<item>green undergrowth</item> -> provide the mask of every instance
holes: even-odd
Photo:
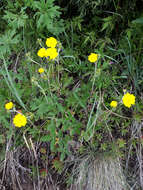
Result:
[[[80,0],[78,1],[69,1],[41,0],[23,1],[19,0],[14,2],[8,1],[0,1],[1,6],[0,13],[2,19],[2,23],[0,27],[0,105],[0,143],[2,155],[1,160],[4,159],[7,142],[14,142],[12,149],[25,146],[29,149],[33,149],[30,138],[34,144],[39,143],[48,143],[50,149],[50,153],[55,159],[53,163],[53,168],[60,174],[64,168],[64,163],[69,156],[73,155],[80,156],[89,153],[85,150],[93,145],[94,147],[91,152],[95,152],[99,155],[107,152],[112,155],[115,155],[125,162],[126,158],[129,158],[127,163],[128,167],[127,176],[133,171],[129,169],[130,158],[135,159],[139,149],[143,145],[142,136],[142,129],[138,132],[132,133],[138,129],[131,127],[137,122],[141,127],[143,112],[142,113],[143,69],[142,49],[143,41],[142,35],[143,23],[143,19],[140,6],[138,1],[132,1],[132,6],[126,1],[93,1]],[[58,43],[57,47],[58,55],[53,61],[37,55],[38,50],[42,47],[46,48],[45,40],[51,36],[57,39]],[[13,123],[16,112],[21,113],[27,118],[27,124],[21,128],[17,128]],[[135,97],[135,103],[128,107],[124,103],[123,98],[127,93]],[[98,60],[94,62],[90,62],[88,57],[90,53],[94,53],[98,55]],[[9,102],[13,102],[14,108],[6,111],[5,105]],[[111,101],[116,101],[117,106],[111,106]],[[44,72],[39,72],[40,68],[44,69]],[[135,182],[128,180],[131,185]],[[38,154],[37,148],[34,154]],[[73,14],[72,10],[76,10]]]

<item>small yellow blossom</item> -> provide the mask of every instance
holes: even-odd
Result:
[[[51,38],[47,38],[46,43],[47,47],[55,48],[58,42],[57,41],[54,37],[49,37]]]
[[[98,54],[92,53],[88,56],[88,60],[92,63],[96,62],[98,59]]]
[[[8,110],[12,109],[14,105],[13,104],[12,102],[9,102],[5,104],[5,109]]]
[[[110,104],[110,106],[114,108],[117,107],[117,103],[118,105],[117,101],[112,101]]]
[[[126,95],[125,93],[122,99],[124,105],[129,108],[132,107],[130,106],[135,104],[135,96],[134,95],[127,92]]]
[[[48,48],[46,51],[46,57],[49,57],[50,60],[54,60],[58,55],[57,49],[55,48]]]
[[[125,89],[123,89],[123,92],[126,93],[128,91]]]
[[[40,74],[44,72],[44,69],[43,68],[39,68],[38,71]]]
[[[13,123],[15,126],[16,127],[22,127],[26,125],[27,123],[27,118],[23,115],[19,113],[15,115],[13,119]]]
[[[38,50],[37,54],[38,56],[43,58],[44,57],[46,56],[46,49],[44,48],[42,48]]]
[[[55,141],[55,145],[58,144],[59,144],[59,138],[56,138]]]

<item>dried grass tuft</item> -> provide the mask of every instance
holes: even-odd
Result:
[[[121,165],[120,159],[119,158],[115,158],[108,156],[110,157],[107,157],[92,159],[90,157],[86,157],[86,158],[82,160],[78,168],[79,173],[78,174],[75,184],[75,190],[125,190],[129,189],[129,186],[126,181]]]

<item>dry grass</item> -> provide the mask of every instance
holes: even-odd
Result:
[[[10,138],[6,145],[5,158],[0,164],[0,190],[59,190],[58,186],[53,179],[53,177],[50,172],[51,171],[47,170],[48,172],[44,177],[40,175],[39,169],[42,167],[47,167],[47,164],[43,161],[42,163],[39,152],[39,148],[41,144],[39,143],[31,145],[29,148],[25,147],[22,147],[14,148],[12,138]]]
[[[127,157],[126,162],[122,163],[119,158],[112,155],[95,154],[94,150],[87,150],[85,154],[80,157],[76,155],[74,156],[69,156],[68,161],[70,166],[69,169],[66,161],[64,171],[68,171],[69,174],[74,178],[74,182],[68,190],[133,190],[143,190],[143,144],[139,143],[133,146],[132,141],[134,139],[141,139],[143,135],[142,134],[143,123],[134,122],[130,128],[130,132],[131,136],[129,144],[129,148],[127,152],[126,151]],[[51,172],[47,161],[42,161],[39,149],[43,146],[43,144],[39,143],[33,143],[31,139],[25,139],[26,147],[21,147],[15,148],[14,143],[12,137],[7,141],[5,149],[5,159],[0,162],[0,190],[62,190],[66,190],[65,185],[65,181],[66,173],[63,172],[61,176],[55,173]],[[45,177],[41,177],[39,170],[41,168],[45,168],[49,171]],[[44,146],[47,148],[47,158],[50,159],[50,150],[48,150],[48,144],[45,143]],[[36,169],[35,174],[34,173],[32,167]],[[123,167],[124,169],[124,174],[123,171]]]
[[[94,159],[89,158],[91,157],[86,157],[86,158],[82,160],[78,168],[79,173],[78,174],[75,184],[75,190],[125,190],[129,189],[129,185],[127,183],[124,175],[122,169],[120,160],[118,158],[114,158],[109,156],[110,157],[101,157]]]
[[[131,184],[131,190],[142,190],[143,188],[143,144],[139,141],[142,140],[143,134],[143,122],[140,122],[134,121],[131,126],[130,131],[131,131],[131,135],[129,149],[127,153],[127,157],[125,166],[125,170],[127,174],[129,183]],[[133,145],[132,141],[134,140],[138,143],[136,143]]]
[[[143,188],[143,143],[141,143],[141,142],[143,135],[143,122],[140,122],[134,121],[130,127],[129,126],[129,130],[130,138],[127,146],[125,158],[124,160],[120,160],[119,158],[112,155],[108,156],[104,156],[104,154],[100,155],[101,154],[95,154],[92,149],[92,153],[91,155],[90,148],[81,159],[81,160],[76,163],[73,170],[73,176],[75,179],[74,185],[71,185],[71,186],[70,190],[142,190]],[[134,139],[136,143],[133,146],[133,141]]]

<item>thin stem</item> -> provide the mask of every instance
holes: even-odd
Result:
[[[37,85],[41,90],[43,94],[44,95],[47,102],[48,103],[49,103],[45,92],[43,88],[38,84],[38,83],[37,81]]]
[[[88,125],[89,126],[92,115],[94,109],[96,104],[96,97],[95,97],[93,106],[92,107],[92,111],[91,109],[90,115],[88,120],[87,127],[88,129]]]
[[[92,87],[92,93],[93,91],[93,90],[95,82],[96,75],[97,65],[95,61],[95,64],[94,75]]]
[[[33,60],[33,59],[29,57],[30,58],[30,62],[31,60],[34,64],[35,63],[41,67],[41,65],[37,62]]]

